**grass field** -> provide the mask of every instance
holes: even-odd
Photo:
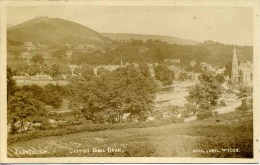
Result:
[[[97,157],[102,156],[121,156],[136,157],[141,156],[170,157],[240,157],[253,158],[253,118],[252,111],[237,111],[226,114],[215,116],[202,120],[185,123],[171,124],[162,126],[146,128],[135,128],[119,130],[109,130],[94,132],[86,132],[67,135],[46,137],[25,141],[10,144],[8,147],[8,157],[64,157],[68,156],[75,157],[88,157],[93,156]],[[41,154],[35,153],[30,153],[27,151],[41,151],[44,150]]]

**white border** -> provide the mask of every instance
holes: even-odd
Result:
[[[260,23],[259,2],[256,0],[225,0],[221,1],[213,0],[196,0],[198,1],[191,0],[179,1],[181,0],[169,1],[164,0],[162,1],[115,1],[117,0],[109,1],[82,1],[69,1],[4,1],[0,2],[1,27],[1,40],[0,73],[1,83],[0,87],[1,103],[0,101],[1,109],[0,113],[1,119],[1,145],[0,162],[9,163],[258,163],[259,159],[259,139],[259,125],[258,127],[259,119],[258,109],[259,95],[259,71],[260,67],[259,58],[259,31]],[[6,119],[7,115],[6,111],[7,107],[6,102],[7,102],[6,95],[6,34],[6,6],[47,6],[49,5],[70,6],[80,6],[84,5],[95,6],[102,6],[106,5],[113,6],[219,6],[223,7],[228,6],[232,6],[236,7],[241,6],[250,6],[254,8],[254,79],[254,94],[253,92],[254,100],[254,159],[220,158],[187,158],[165,157],[132,157],[128,158],[124,157],[76,157],[54,158],[7,158],[7,136]]]

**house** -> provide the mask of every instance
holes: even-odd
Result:
[[[181,68],[174,65],[170,65],[168,66],[169,70],[170,70],[174,72],[174,78],[175,80],[179,79],[179,75],[181,74],[182,70]]]
[[[13,79],[17,81],[17,82],[21,81],[19,82],[24,81],[26,80],[26,76],[13,76]]]
[[[73,65],[68,65],[69,69],[70,68],[72,75],[72,76],[76,75],[75,72],[76,69],[81,69],[82,67],[83,66]]]
[[[38,74],[34,76],[31,76],[31,80],[49,80],[47,81],[53,80],[51,76],[46,74]]]
[[[28,60],[29,57],[30,59],[30,54],[26,51],[27,52],[23,52],[21,55],[24,60]]]
[[[220,74],[224,73],[225,69],[226,68],[219,68],[217,69],[216,70],[216,74]]]
[[[232,84],[243,84],[248,86],[252,86],[253,84],[253,63],[250,61],[245,62],[238,65],[238,60],[236,52],[236,48],[234,47],[233,53],[232,64],[231,75],[230,80]]]
[[[67,60],[71,60],[72,52],[73,51],[69,50],[67,51],[66,52],[66,58]]]
[[[165,64],[166,63],[175,64],[180,64],[180,59],[164,59]]]
[[[242,78],[241,82],[246,85],[252,86],[253,80],[253,63],[250,61],[246,61],[248,62],[241,63],[239,66],[239,68],[240,74]]]
[[[216,71],[215,68],[212,67],[212,65],[205,62],[201,62],[200,64],[202,71],[208,71],[215,72]]]
[[[196,65],[196,61],[195,60],[191,60],[189,64],[190,64],[190,66],[194,67]]]
[[[36,50],[36,46],[31,42],[25,42],[24,45],[24,47],[25,45],[28,51],[35,50]]]

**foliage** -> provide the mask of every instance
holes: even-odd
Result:
[[[44,63],[44,59],[43,55],[37,54],[33,56],[31,60],[33,62],[40,64]]]
[[[216,101],[217,101],[221,94],[220,86],[213,75],[207,72],[203,72],[199,77],[200,83],[192,87],[189,91],[189,96],[186,97],[187,101],[190,103],[195,105],[198,109],[198,110],[202,110],[202,111],[211,109],[212,107],[216,105]]]
[[[167,85],[171,85],[173,81],[173,77],[174,78],[172,73],[168,67],[164,65],[162,65],[160,64],[156,66],[154,71],[155,73],[155,75],[156,79],[161,81],[164,86]]]
[[[204,62],[214,65],[212,66],[219,66],[224,67],[223,64],[226,64],[227,61],[232,61],[233,49],[233,45],[227,45],[216,42],[210,41],[206,41],[202,43],[195,45],[186,45],[170,44],[162,41],[150,39],[144,42],[137,40],[124,41],[116,42],[108,46],[102,46],[98,49],[104,50],[103,49],[107,50],[105,52],[101,51],[88,52],[74,51],[70,61],[74,64],[88,64],[92,65],[107,64],[120,64],[120,60],[122,59],[126,62],[136,62],[159,63],[164,61],[164,59],[180,59],[182,66],[188,66],[191,60],[196,59],[196,66],[191,70],[198,70],[195,72],[200,72],[199,63]],[[246,61],[248,60],[252,61],[253,57],[253,50],[252,46],[236,46],[238,59],[242,61]],[[53,57],[60,60],[65,60],[66,50],[63,46],[57,44],[56,46],[49,45],[50,49],[54,49]],[[227,69],[226,76],[231,70]]]
[[[155,97],[155,93],[153,80],[144,76],[138,72],[136,68],[132,66],[128,66],[125,68],[120,68],[112,72],[96,77],[94,77],[88,82],[81,80],[76,81],[72,83],[68,86],[71,99],[70,104],[71,108],[81,112],[85,118],[94,122],[108,122],[112,123],[116,122],[120,122],[121,118],[123,114],[129,113],[131,117],[138,118],[138,120],[145,120],[149,113],[153,108],[154,101]]]
[[[149,71],[149,68],[147,64],[145,63],[139,63],[138,65],[139,71],[142,75],[146,77],[150,77],[151,75]]]
[[[59,109],[62,103],[62,96],[66,93],[64,88],[57,84],[56,85],[52,84],[48,84],[43,88],[37,85],[33,84],[34,85],[27,85],[22,87],[21,90],[22,91],[26,92],[31,93],[33,98],[37,100],[41,101],[47,104],[48,105],[52,106],[57,109],[58,107]]]
[[[92,68],[92,67],[87,65],[83,65],[81,70],[81,74],[85,79],[89,81],[90,80],[91,80],[94,75],[94,68]]]
[[[41,71],[41,69],[39,65],[35,63],[31,63],[33,64],[27,66],[26,70],[26,74],[27,73],[31,76],[35,76],[35,75],[40,73]]]
[[[8,101],[8,106],[7,110],[8,114],[8,122],[11,126],[11,133],[14,134],[18,132],[16,131],[22,131],[22,132],[30,130],[32,124],[41,123],[45,122],[46,113],[45,109],[42,103],[32,97],[31,93],[25,92],[23,91],[19,92],[21,91],[17,92],[12,96],[10,98]]]
[[[240,86],[237,86],[237,89],[241,92],[236,95],[240,98],[243,97],[252,96],[253,91],[253,87],[246,86],[242,85],[238,85]]]
[[[185,72],[181,72],[179,76],[179,80],[184,81],[188,79],[189,79],[188,74]]]
[[[57,64],[53,64],[50,69],[49,73],[51,77],[55,79],[59,78],[59,77],[61,74],[60,66]]]
[[[225,74],[217,74],[216,77],[217,82],[220,84],[224,83],[225,80],[224,75]]]
[[[8,67],[7,70],[7,99],[14,94],[17,88],[16,83],[12,76],[13,76],[13,74],[11,68]]]
[[[197,117],[198,120],[201,120],[212,116],[212,111],[204,111],[202,112],[198,112]]]
[[[33,84],[34,85],[26,85],[21,87],[21,91],[27,92],[31,92],[32,95],[34,99],[40,100],[41,98],[41,96],[44,91],[45,90],[41,87],[37,85]]]
[[[235,109],[238,111],[243,111],[252,110],[253,108],[253,99],[251,98],[252,99],[247,98],[245,99],[243,99],[240,106]]]
[[[232,61],[228,61],[230,62],[226,63],[225,67],[224,74],[230,77],[231,75],[232,65]]]
[[[186,110],[182,111],[182,116],[185,117],[190,117],[190,116],[195,114],[199,111],[197,107],[194,103],[190,102],[189,102],[185,104],[185,109]]]
[[[97,70],[97,74],[100,75],[106,74],[108,71],[104,69],[106,68],[103,67],[99,67]]]
[[[242,123],[239,125],[232,123],[234,124],[228,125],[229,126],[223,124],[219,125],[209,125],[205,126],[195,127],[191,130],[195,136],[198,135],[202,135],[206,137],[204,138],[200,138],[198,142],[197,140],[196,147],[197,148],[204,150],[215,149],[217,149],[221,152],[208,152],[200,153],[200,157],[225,158],[253,158],[253,123],[248,121],[244,122],[240,122]],[[238,148],[238,152],[234,152],[234,150],[237,150]],[[230,123],[230,119],[228,119],[229,121]],[[226,149],[226,150],[222,150],[222,149]],[[227,150],[228,148],[229,150],[228,152]]]
[[[66,50],[64,49],[57,49],[59,50],[55,50],[52,54],[52,57],[56,58],[58,60],[62,60],[66,58]]]
[[[64,64],[60,64],[59,66],[60,70],[60,74],[69,75],[71,74],[71,71],[69,67],[67,66],[69,65]]]

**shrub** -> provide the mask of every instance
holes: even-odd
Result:
[[[250,99],[243,99],[240,106],[235,109],[238,111],[243,111],[252,110],[253,108],[253,99],[252,98]]]
[[[210,111],[206,111],[200,112],[197,114],[197,119],[200,120],[207,118],[212,116],[212,111],[208,110]]]

